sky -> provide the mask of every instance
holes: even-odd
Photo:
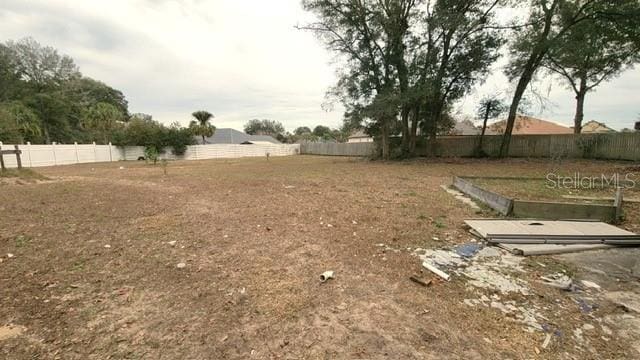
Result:
[[[147,113],[163,123],[179,122],[186,126],[193,111],[206,110],[215,114],[213,124],[219,128],[231,127],[241,130],[248,120],[256,118],[280,121],[289,132],[299,126],[323,125],[337,127],[342,124],[343,108],[338,104],[326,112],[325,92],[336,80],[334,58],[313,34],[295,29],[295,25],[309,22],[313,18],[301,8],[300,0],[248,0],[242,1],[220,0],[116,0],[104,1],[82,0],[0,0],[0,42],[30,36],[42,44],[52,46],[73,58],[84,75],[101,81],[124,92],[129,102],[130,113]],[[586,97],[585,120],[595,119],[617,129],[632,127],[640,115],[640,69],[626,71],[617,79],[599,87]],[[538,86],[540,92],[549,98],[544,107],[533,106],[530,114],[571,126],[575,106],[573,94],[559,81],[552,82],[543,79]],[[495,65],[492,74],[470,94],[455,106],[455,111],[461,115],[472,115],[477,103],[486,92],[499,92],[508,97],[512,88],[502,73],[503,60]]]

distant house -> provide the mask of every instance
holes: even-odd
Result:
[[[449,132],[449,135],[463,136],[472,135],[479,135],[482,131],[474,125],[472,121],[465,119],[467,120],[457,121],[454,126]]]
[[[582,125],[581,133],[610,133],[615,132],[617,131],[607,126],[603,123],[593,120],[590,121]]]
[[[271,136],[265,135],[249,135],[243,132],[229,128],[221,128],[216,130],[213,136],[205,138],[205,144],[280,144],[282,143]],[[196,137],[197,143],[202,143],[202,137]]]
[[[514,135],[550,134],[571,134],[574,132],[571,128],[549,121],[522,115],[517,115],[512,133]],[[506,125],[506,120],[503,120],[487,125],[486,134],[491,135],[500,135],[504,133]]]
[[[356,130],[352,135],[348,137],[347,142],[352,143],[373,142],[374,141],[372,137],[368,135],[362,130]]]

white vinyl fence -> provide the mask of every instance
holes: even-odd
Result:
[[[136,160],[144,155],[144,146],[134,146],[118,147],[113,145],[79,144],[65,144],[33,145],[28,143],[18,146],[22,151],[21,158],[23,167],[36,167],[86,163],[105,162],[127,160]],[[245,145],[227,144],[218,144],[214,145],[196,145],[188,146],[185,154],[181,156],[174,155],[169,148],[164,153],[160,154],[160,158],[172,160],[190,160],[220,158],[258,157],[263,156],[280,156],[297,155],[300,151],[300,144],[249,144]],[[9,168],[17,167],[15,155],[4,155],[5,165]],[[1,149],[10,150],[14,149],[14,144],[4,144],[0,142]]]

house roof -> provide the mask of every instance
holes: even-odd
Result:
[[[568,127],[549,121],[523,115],[517,115],[512,134],[515,135],[544,134],[569,134],[574,133],[572,129]],[[486,133],[490,135],[496,135],[503,134],[506,126],[506,120],[503,120],[487,125]]]
[[[244,142],[266,142],[274,144],[280,144],[282,143],[270,136],[266,135],[249,135],[243,132],[234,129],[228,128],[221,128],[216,130],[213,136],[205,138],[205,144],[240,144]],[[199,142],[203,141],[201,137],[196,136],[196,140]]]
[[[452,135],[479,135],[481,131],[474,125],[472,121],[465,119],[467,120],[457,121],[454,126],[449,133]]]
[[[360,129],[355,131],[348,137],[349,139],[354,138],[370,138],[371,136],[365,133],[364,130]]]
[[[582,125],[581,133],[606,133],[615,132],[617,131],[609,127],[606,124],[593,120],[590,121]]]

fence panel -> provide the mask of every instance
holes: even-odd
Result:
[[[590,134],[526,135],[512,135],[509,151],[509,157],[530,157],[553,158],[561,157],[570,158],[585,158],[640,161],[640,132],[632,133]],[[375,148],[373,143],[303,143],[301,147],[301,154],[349,156],[370,156]],[[435,146],[435,155],[445,157],[467,157],[474,156],[479,140],[479,136],[443,136],[437,138]],[[497,135],[484,136],[483,143],[483,151],[491,156],[498,156],[503,136]],[[430,145],[426,144],[416,150],[417,155],[425,156],[431,153]]]
[[[28,144],[18,146],[22,152],[22,162],[24,167],[34,167],[86,163],[105,162],[125,160],[137,160],[144,155],[144,146],[132,146],[118,147],[110,145],[82,144],[64,144],[34,145]],[[215,145],[198,145],[188,146],[185,154],[181,156],[174,155],[170,149],[165,149],[159,158],[187,160],[222,158],[257,157],[266,156],[267,152],[271,156],[286,156],[300,154],[300,144],[250,144],[246,145],[232,144],[217,144]],[[7,167],[12,168],[17,167],[16,157],[7,155],[4,159]],[[14,149],[14,144],[0,144],[4,149]]]

